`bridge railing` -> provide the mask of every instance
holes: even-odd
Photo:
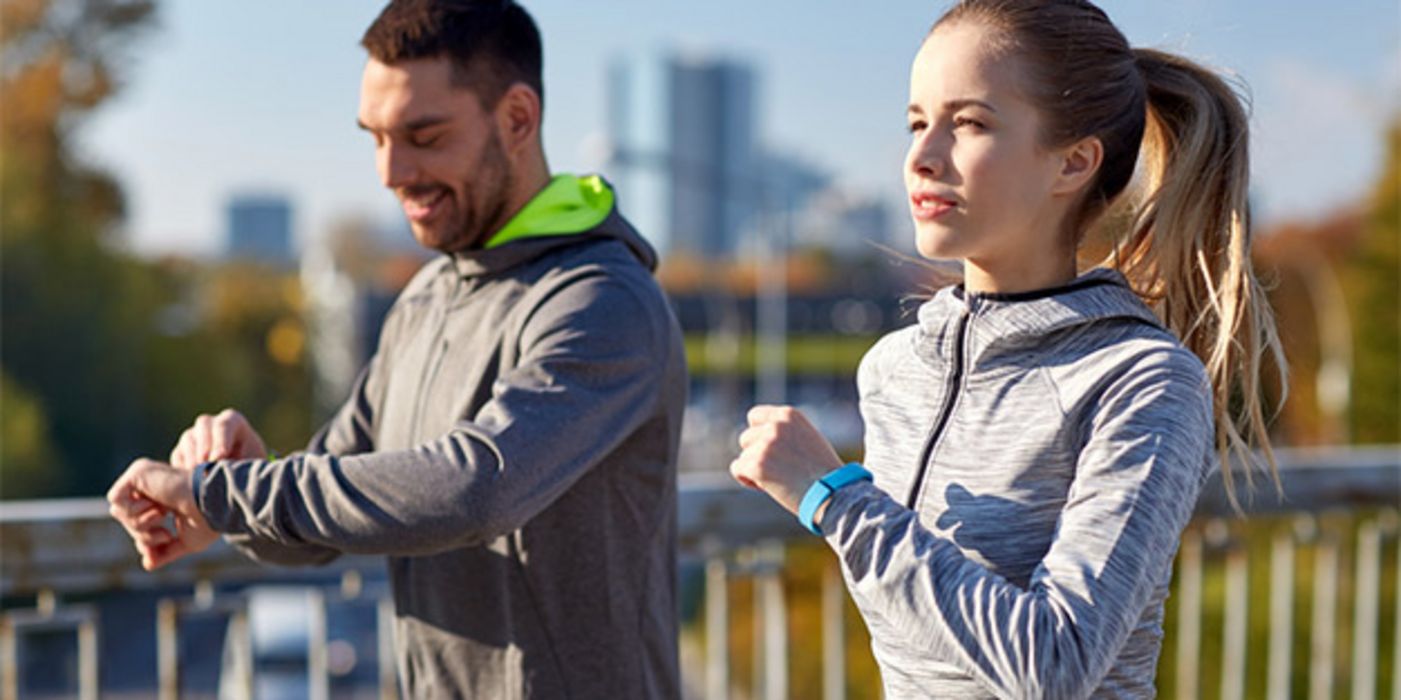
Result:
[[[187,634],[200,619],[221,620],[218,664],[203,672],[205,693],[229,697],[268,697],[271,673],[254,647],[260,592],[270,585],[303,592],[298,608],[302,650],[292,658],[293,697],[397,697],[389,634],[393,610],[378,557],[345,557],[316,569],[272,569],[253,564],[223,544],[153,573],[141,570],[129,540],[99,499],[0,503],[0,700],[24,697],[147,697],[199,697],[196,661],[209,662]],[[1209,481],[1180,547],[1158,681],[1165,697],[1306,697],[1401,698],[1401,447],[1280,452],[1283,498],[1259,488],[1244,520],[1232,513],[1218,480]],[[725,474],[693,473],[682,476],[678,517],[683,567],[698,584],[694,620],[682,638],[683,680],[688,698],[876,697],[870,674],[858,681],[848,671],[871,666],[868,652],[853,650],[847,639],[860,633],[831,553],[810,556],[816,541],[765,496],[739,488]],[[151,602],[151,619],[133,627],[155,637],[155,676],[147,690],[112,688],[103,667],[127,639],[113,630],[112,598],[125,592]],[[370,633],[350,641],[331,639],[336,616],[354,606],[369,617]],[[58,637],[73,660],[47,664],[34,649]],[[797,576],[809,577],[820,594],[799,599],[790,594]],[[790,629],[820,629],[819,639],[790,640]],[[738,585],[745,591],[745,605],[731,604]],[[286,651],[275,671],[286,681]]]

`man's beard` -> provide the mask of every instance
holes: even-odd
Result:
[[[425,245],[440,252],[452,253],[483,246],[491,235],[507,222],[503,221],[509,192],[513,191],[514,178],[498,134],[493,133],[486,143],[475,167],[471,186],[464,188],[464,197],[457,221],[447,222],[448,229],[443,239],[423,241]],[[478,190],[486,195],[479,200],[471,196]]]

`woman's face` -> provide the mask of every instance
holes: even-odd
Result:
[[[986,268],[1021,268],[1035,256],[1060,255],[1057,231],[1064,206],[1051,192],[1062,160],[1039,144],[1039,113],[1023,96],[1023,72],[1019,59],[996,49],[1001,38],[976,21],[965,20],[942,26],[927,38],[912,65],[908,119],[911,137],[904,173],[920,253],[928,258],[964,259]]]

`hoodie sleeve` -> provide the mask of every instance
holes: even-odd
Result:
[[[833,498],[821,524],[829,544],[837,551],[858,608],[901,636],[885,641],[888,647],[906,650],[905,664],[929,658],[953,659],[997,697],[1077,698],[1089,696],[1105,677],[1156,588],[1168,578],[1181,532],[1190,518],[1207,466],[1213,462],[1211,395],[1200,366],[1171,355],[1139,363],[1110,385],[1093,415],[1051,546],[1023,589],[965,557],[955,544],[925,528],[915,513],[867,482],[842,489]]]
[[[313,436],[306,449],[307,453],[343,456],[373,451],[374,447],[373,428],[377,407],[383,399],[380,383],[380,354],[376,353],[354,382],[350,397],[330,420]]]
[[[306,449],[306,454],[344,456],[368,452],[374,449],[373,427],[378,407],[383,401],[383,374],[380,368],[387,350],[384,340],[393,336],[398,315],[392,312],[386,319],[380,346],[356,379],[348,399],[330,420],[313,436]],[[229,532],[223,537],[230,545],[251,559],[262,563],[288,566],[325,564],[337,558],[340,552],[327,546],[295,540],[258,538],[249,532]]]
[[[521,335],[521,361],[492,385],[492,397],[476,416],[458,422],[450,432],[408,450],[345,455],[303,454],[276,461],[224,461],[213,466],[201,486],[201,508],[215,529],[285,546],[313,546],[348,553],[414,556],[481,543],[519,528],[556,499],[654,415],[670,365],[680,360],[668,309],[660,295],[637,289],[638,280],[598,273],[569,282],[536,306]]]

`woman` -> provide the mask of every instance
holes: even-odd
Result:
[[[1217,463],[1248,462],[1252,443],[1269,454],[1258,390],[1262,356],[1268,350],[1283,366],[1271,316],[1250,265],[1246,207],[1246,115],[1236,94],[1218,76],[1178,56],[1131,47],[1101,10],[1082,0],[966,0],[936,22],[913,62],[908,113],[911,141],[904,172],[921,255],[962,260],[965,280],[922,305],[916,324],[883,337],[863,359],[858,377],[865,431],[865,464],[842,467],[832,447],[791,407],[754,407],[731,471],[741,483],[768,493],[836,549],[846,581],[871,633],[887,697],[1151,697],[1175,548],[1205,477]],[[1123,228],[1103,266],[1077,276],[1077,251],[1090,232]]]

